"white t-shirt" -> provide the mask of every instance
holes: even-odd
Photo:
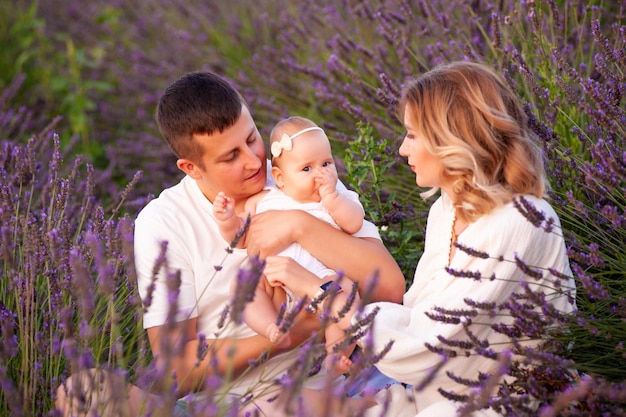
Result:
[[[413,283],[405,295],[402,305],[390,303],[373,303],[365,307],[365,314],[380,306],[374,325],[374,351],[379,351],[391,340],[395,340],[391,350],[376,366],[383,373],[401,382],[414,385],[419,384],[440,359],[438,355],[428,350],[425,345],[443,346],[436,336],[442,335],[446,340],[467,340],[462,325],[444,324],[426,317],[425,312],[434,312],[433,306],[451,309],[469,309],[463,300],[467,298],[479,302],[503,302],[514,292],[522,292],[519,281],[535,282],[530,285],[534,290],[545,284],[550,288],[550,275],[546,272],[543,279],[536,281],[520,272],[514,263],[473,257],[457,249],[450,265],[452,269],[460,271],[480,271],[483,277],[497,276],[494,281],[455,277],[446,272],[454,212],[449,198],[444,194],[434,204],[429,212],[424,252],[417,265]],[[468,226],[457,239],[465,246],[510,260],[517,256],[529,265],[555,268],[559,272],[572,276],[557,216],[547,201],[530,196],[525,196],[536,208],[555,221],[555,233],[548,233],[530,223],[511,203],[497,209]],[[454,417],[459,404],[444,399],[436,389],[440,388],[460,394],[468,394],[469,387],[455,382],[444,374],[448,369],[461,378],[476,379],[479,372],[492,373],[499,367],[497,361],[474,355],[469,358],[461,355],[448,361],[426,388],[417,393],[398,385],[390,389],[393,396],[390,415],[401,417],[425,416]],[[492,349],[502,350],[509,347],[507,338],[491,329],[490,323],[505,322],[505,318],[484,315],[474,321],[482,324],[472,324],[471,329],[480,340],[490,339]],[[573,311],[565,295],[548,297],[556,308],[564,312]],[[563,283],[574,291],[574,282]]]
[[[243,338],[257,334],[244,324],[236,326],[231,324],[222,329],[218,329],[218,322],[230,299],[230,284],[247,258],[246,249],[233,249],[233,253],[227,254],[228,243],[221,236],[213,214],[212,203],[203,195],[196,182],[189,177],[184,177],[179,183],[165,190],[141,210],[135,222],[135,259],[140,297],[145,301],[151,292],[150,302],[143,316],[144,329],[166,324],[171,301],[169,296],[167,276],[179,272],[181,280],[179,294],[175,300],[178,306],[176,321],[197,317],[197,333],[205,335],[208,339],[228,337]],[[248,374],[239,384],[239,390],[243,392],[258,381],[262,372],[268,373],[268,369],[285,369],[292,363],[286,356],[295,356],[295,352],[273,357],[263,366]],[[153,280],[153,269],[164,242],[167,243],[166,266]],[[365,222],[358,236],[380,238],[377,228],[369,222]],[[233,386],[230,392],[236,392],[238,388]],[[215,266],[222,266],[218,272]]]
[[[302,203],[295,200],[287,195],[282,191],[276,188],[268,187],[269,192],[256,204],[256,213],[260,213],[271,210],[303,210],[319,219],[328,223],[339,230],[340,228],[331,215],[321,202],[314,202]],[[299,244],[293,243],[277,255],[290,257],[296,261],[306,269],[321,278],[335,274],[335,271],[328,268]],[[361,205],[357,193],[345,189],[340,191],[342,195]],[[362,230],[354,234],[355,237],[367,236]]]

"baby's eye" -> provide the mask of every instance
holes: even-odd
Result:
[[[309,166],[305,167],[303,169],[304,172],[309,172],[311,169],[311,167]]]
[[[328,167],[328,166],[332,165],[332,163],[327,161],[328,162],[324,162],[322,166],[324,167]]]

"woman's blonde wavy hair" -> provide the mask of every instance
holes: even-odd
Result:
[[[406,116],[425,138],[427,149],[440,160],[444,167],[440,184],[455,193],[452,197],[460,219],[471,222],[495,208],[511,201],[514,194],[529,194],[543,198],[548,188],[540,149],[535,142],[527,124],[526,117],[516,96],[492,69],[482,64],[469,62],[455,62],[439,66],[406,85],[401,98],[399,109],[401,120]],[[437,193],[438,187],[421,194],[425,198]]]

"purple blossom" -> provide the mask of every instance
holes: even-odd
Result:
[[[258,258],[252,257],[247,268],[241,268],[238,272],[236,279],[236,288],[230,303],[230,316],[233,321],[238,324],[241,324],[243,320],[243,312],[247,304],[253,300],[257,286],[261,277],[264,266],[264,262]]]

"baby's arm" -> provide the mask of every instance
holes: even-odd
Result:
[[[227,241],[231,243],[238,231],[243,227],[244,220],[235,214],[235,207],[234,200],[230,197],[226,196],[223,192],[219,192],[213,203],[213,212],[217,222],[221,235]],[[238,247],[243,247],[243,239],[239,242]]]
[[[361,229],[364,217],[364,211],[361,205],[357,202],[338,192],[336,188],[337,180],[336,175],[333,174],[331,170],[325,170],[316,177],[316,181],[319,185],[319,192],[322,203],[327,210],[341,229],[350,234],[356,233]]]

